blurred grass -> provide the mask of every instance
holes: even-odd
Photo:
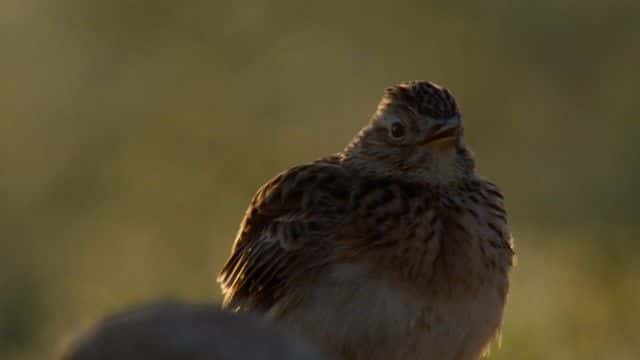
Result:
[[[465,117],[468,141],[477,154],[480,171],[500,184],[506,194],[519,256],[500,351],[494,347],[491,359],[632,359],[640,357],[636,339],[640,328],[640,271],[635,264],[640,232],[634,210],[640,194],[638,187],[640,122],[635,121],[635,86],[640,79],[639,3],[633,1],[425,2],[310,3],[253,1],[221,2],[30,0],[0,1],[0,252],[0,359],[42,359],[74,333],[108,311],[156,296],[177,296],[203,300],[219,297],[215,275],[225,258],[246,205],[256,188],[280,169],[338,151],[367,120],[385,86],[408,79],[431,79],[454,90]]]

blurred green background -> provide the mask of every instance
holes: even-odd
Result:
[[[338,151],[368,119],[385,87],[403,80],[429,79],[453,89],[465,117],[467,138],[483,174],[501,185],[506,195],[518,257],[500,350],[494,346],[490,359],[640,359],[640,270],[638,264],[640,226],[635,211],[640,195],[640,125],[637,118],[636,84],[640,82],[640,1],[454,1],[370,2],[170,1],[1,0],[0,5],[0,344],[1,359],[46,359],[70,337],[106,313],[148,299],[168,296],[203,301],[220,298],[215,276],[227,254],[248,201],[258,186],[281,169]]]

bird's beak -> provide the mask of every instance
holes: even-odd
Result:
[[[438,122],[428,128],[427,131],[429,135],[423,140],[419,142],[419,145],[428,145],[438,143],[450,142],[458,138],[460,131],[461,125],[461,121],[459,117],[454,118],[446,120],[447,121]]]

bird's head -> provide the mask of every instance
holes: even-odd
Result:
[[[382,176],[403,176],[416,181],[443,184],[456,182],[473,175],[474,167],[472,156],[463,142],[462,118],[452,94],[446,89],[428,81],[411,81],[387,88],[369,124],[362,129],[344,151],[345,160],[357,167],[359,171]]]

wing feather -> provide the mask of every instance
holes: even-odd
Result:
[[[262,186],[254,196],[242,222],[231,253],[218,278],[225,296],[223,306],[243,310],[268,310],[298,281],[307,281],[320,271],[332,256],[333,243],[339,238],[340,230],[345,223],[351,188],[348,173],[340,166],[327,161],[319,161],[314,163],[291,168],[275,177]]]

